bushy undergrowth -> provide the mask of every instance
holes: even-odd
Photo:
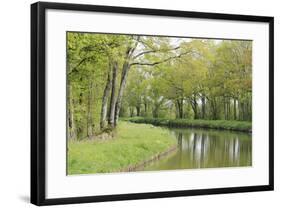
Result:
[[[137,117],[133,117],[131,118],[123,118],[123,120],[132,122],[136,123],[140,123],[151,124],[158,126],[179,127],[179,128],[186,127],[211,128],[214,129],[223,129],[228,130],[245,131],[250,132],[252,128],[252,123],[247,121],[219,120],[198,120],[178,119],[171,119],[151,118]]]

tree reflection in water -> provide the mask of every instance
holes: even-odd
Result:
[[[163,170],[184,169],[207,168],[228,167],[251,166],[252,162],[252,143],[251,134],[229,131],[208,130],[196,129],[170,129],[171,133],[171,137],[178,140],[178,149],[176,152],[165,158],[157,161],[145,168],[145,170]]]

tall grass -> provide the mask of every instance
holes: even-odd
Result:
[[[68,144],[68,174],[84,174],[95,173],[116,172],[131,166],[137,165],[142,162],[160,153],[164,152],[168,149],[176,145],[176,139],[172,136],[168,130],[148,124],[137,124],[119,121],[116,138],[104,141],[100,140],[70,141]]]

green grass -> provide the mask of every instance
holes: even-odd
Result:
[[[230,130],[243,131],[250,132],[252,128],[252,123],[247,121],[240,121],[220,120],[198,120],[178,119],[168,119],[152,118],[135,117],[131,118],[123,118],[123,120],[132,122],[137,123],[141,123],[152,124],[158,126],[179,127],[179,128],[186,127],[197,127],[202,128],[221,129]]]
[[[115,172],[132,165],[136,165],[156,155],[165,151],[176,144],[176,139],[168,132],[170,131],[161,128],[146,124],[137,124],[121,121],[118,123],[116,138],[110,140],[102,141],[84,140],[86,141],[70,141],[68,144],[68,174],[83,174],[96,173]]]

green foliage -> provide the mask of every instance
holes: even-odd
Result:
[[[117,125],[119,117],[130,117],[137,116],[170,119],[176,119],[225,120],[252,121],[252,41],[198,39],[188,38],[177,38],[129,35],[99,34],[67,32],[67,72],[68,138],[78,140],[89,138],[103,131],[108,125],[112,127]]]
[[[68,145],[68,174],[106,173],[111,172],[115,172],[132,165],[136,165],[156,155],[165,151],[176,144],[176,140],[173,135],[171,135],[169,131],[161,128],[145,124],[136,124],[124,122],[120,122],[117,128],[117,137],[111,140],[101,141],[88,140],[82,141],[70,141]]]
[[[147,100],[141,102],[142,110],[144,105],[150,105],[150,113],[142,113],[142,116],[165,117],[169,114],[171,118],[191,118],[198,119],[251,120],[251,104],[252,100],[251,93],[252,68],[251,63],[252,45],[251,41],[219,41],[195,39],[188,41],[182,40],[180,49],[173,52],[169,51],[168,55],[158,54],[156,60],[163,59],[168,56],[177,56],[179,53],[183,55],[170,61],[164,62],[152,67],[142,67],[132,76],[128,80],[134,84],[127,87],[128,95],[125,99],[129,102],[137,96],[139,100]],[[146,80],[146,88],[144,89],[139,85],[137,80],[143,79],[143,73],[147,73]],[[131,111],[130,116],[138,115],[131,110],[137,106],[131,102],[130,109]],[[134,94],[136,88],[145,93],[145,95],[138,93]],[[153,60],[155,54],[149,54],[149,61]],[[169,39],[165,39],[166,44],[172,44]],[[192,113],[189,112],[192,108]]]

